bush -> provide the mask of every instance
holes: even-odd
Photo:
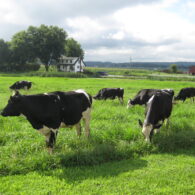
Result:
[[[35,63],[28,63],[24,65],[15,64],[11,63],[13,64],[7,64],[0,66],[0,71],[7,72],[23,72],[34,71],[38,71],[40,67],[40,65]]]

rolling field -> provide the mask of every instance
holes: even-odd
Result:
[[[4,108],[11,94],[8,88],[14,82],[20,80],[28,80],[34,83],[32,88],[28,94],[44,93],[58,90],[65,91],[77,89],[84,89],[93,96],[98,92],[98,90],[104,87],[122,87],[125,89],[124,100],[125,104],[121,105],[117,99],[113,101],[111,100],[103,101],[93,100],[92,120],[90,124],[91,128],[91,137],[88,141],[83,134],[80,139],[77,137],[75,128],[69,129],[61,129],[58,136],[56,146],[52,155],[48,154],[45,148],[45,138],[33,129],[24,117],[4,117],[0,116],[0,194],[115,194],[195,194],[195,104],[188,100],[184,103],[180,102],[174,105],[169,128],[163,126],[159,134],[154,135],[153,144],[147,144],[142,136],[141,129],[138,125],[138,119],[144,120],[144,107],[136,106],[127,110],[126,107],[127,100],[134,97],[138,90],[145,88],[174,88],[176,95],[182,87],[195,87],[195,82],[175,81],[162,81],[140,80],[116,79],[66,78],[16,77],[0,77],[0,111]],[[28,92],[22,91],[22,95]]]

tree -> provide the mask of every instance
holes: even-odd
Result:
[[[8,63],[9,59],[10,52],[8,43],[7,43],[2,39],[0,39],[0,66],[5,66],[6,63]]]
[[[64,47],[66,40],[67,34],[64,30],[60,28],[55,26],[50,26],[42,25],[38,28],[30,26],[27,31],[29,35],[31,35],[33,39],[33,46],[32,46],[36,56],[37,57],[44,63],[46,71],[50,70],[49,69],[50,62],[52,59],[57,60],[60,56],[60,55],[64,53]]]
[[[23,65],[23,67],[26,63],[27,62],[33,61],[35,58],[36,57],[34,51],[32,49],[32,45],[33,45],[32,41],[32,37],[31,39],[26,31],[20,31],[13,36],[11,41],[10,44],[11,53],[12,63],[16,63],[18,65]]]
[[[20,65],[22,65],[28,62],[31,62],[37,58],[39,58],[41,61],[45,66],[46,72],[47,70],[48,72],[51,59],[53,59],[57,60],[60,55],[64,53],[64,47],[67,35],[67,34],[64,30],[60,28],[55,26],[50,26],[42,25],[39,27],[30,26],[26,31],[22,31],[14,35],[12,39],[11,44],[12,55],[13,61]]]
[[[65,55],[68,57],[81,57],[82,60],[84,57],[84,53],[83,49],[82,49],[80,44],[75,40],[72,38],[68,38],[70,39],[67,39],[65,46]]]
[[[10,45],[10,54],[11,58],[10,67],[17,67],[21,70],[26,68],[20,68],[33,63],[38,58],[45,66],[46,71],[48,71],[50,64],[52,60],[57,61],[59,57],[63,54],[68,55],[66,56],[81,57],[83,60],[84,53],[79,43],[73,39],[67,39],[67,33],[63,29],[56,26],[52,26],[40,25],[39,27],[29,26],[27,30],[16,33],[12,38]]]
[[[177,65],[175,64],[171,64],[170,67],[170,71],[173,73],[177,73]]]

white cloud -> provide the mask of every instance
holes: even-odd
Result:
[[[144,40],[148,42],[159,42],[163,40],[170,39],[180,39],[185,36],[191,34],[189,33],[195,30],[195,25],[191,24],[187,21],[181,18],[175,14],[174,13],[170,13],[166,11],[161,9],[157,6],[138,6],[136,7],[123,9],[115,13],[114,17],[117,20],[121,27],[126,33],[130,33],[131,34],[135,37]]]
[[[23,9],[19,6],[18,5],[17,3],[13,1],[8,0],[6,1],[1,2],[0,7],[0,23],[4,23],[12,25],[23,25],[30,24],[32,22],[27,16]]]
[[[30,1],[22,0],[2,0],[0,6],[0,37],[6,40],[10,39],[12,35],[21,30],[25,30],[30,25],[38,25],[42,24],[51,25],[57,25],[64,28],[68,32],[69,36],[74,38],[79,41],[86,51],[85,60],[95,60],[128,61],[130,54],[134,60],[138,59],[158,61],[162,60],[167,61],[171,60],[175,61],[180,59],[191,60],[195,60],[194,54],[195,52],[195,24],[194,15],[195,1],[191,0],[184,1],[180,0],[122,0],[118,1],[108,0],[100,0],[96,1],[86,0],[34,0]]]
[[[97,37],[100,34],[105,30],[105,27],[97,21],[95,20],[93,20],[87,17],[78,17],[74,18],[68,18],[65,22],[67,26],[69,26],[72,32],[71,32],[68,34],[76,39],[79,39],[81,41],[85,40],[89,40],[93,38],[93,37]]]

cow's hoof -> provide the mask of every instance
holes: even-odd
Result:
[[[49,154],[52,154],[53,152],[53,148],[49,147],[47,149]]]

